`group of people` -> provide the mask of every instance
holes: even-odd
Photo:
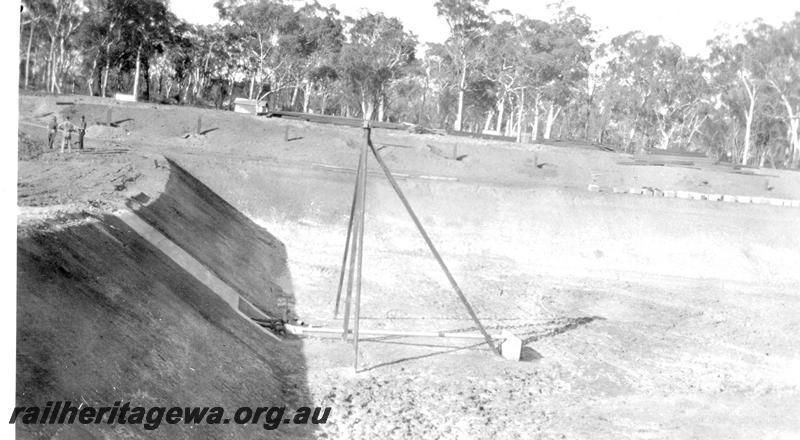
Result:
[[[76,124],[71,121],[69,116],[66,116],[66,119],[59,124],[57,118],[54,114],[51,119],[48,126],[49,133],[48,136],[48,145],[51,150],[53,148],[58,131],[61,131],[62,137],[60,152],[64,154],[65,144],[69,152],[72,152],[72,142],[73,132],[78,136],[76,141],[78,149],[83,150],[84,146],[84,138],[87,126],[84,115],[80,117],[80,124]]]

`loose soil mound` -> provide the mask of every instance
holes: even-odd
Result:
[[[30,160],[39,157],[44,151],[44,145],[38,141],[23,133],[18,134],[18,154],[19,160]]]
[[[124,128],[100,125],[93,125],[88,127],[87,128],[86,137],[88,138],[106,140],[112,140],[121,138],[127,135],[127,132]]]
[[[19,206],[45,206],[77,203],[88,209],[104,206],[109,207],[122,207],[128,198],[143,191],[154,197],[163,191],[169,169],[163,159],[156,155],[142,155],[126,154],[126,149],[113,149],[97,150],[92,147],[79,152],[61,154],[56,150],[48,151],[35,160],[19,162],[18,201]]]

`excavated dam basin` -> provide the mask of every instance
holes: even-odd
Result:
[[[287,297],[300,318],[313,326],[341,326],[332,314],[355,176],[302,163],[179,145],[124,144],[127,150],[112,154],[103,139],[84,155],[63,158],[51,153],[20,164],[20,211],[18,224],[17,405],[66,400],[100,406],[122,399],[144,405],[301,406],[332,407],[326,425],[283,425],[268,434],[281,438],[790,438],[800,432],[800,377],[800,297],[800,210],[796,208],[594,193],[576,185],[505,184],[484,179],[444,181],[407,177],[399,183],[483,323],[493,332],[510,331],[525,341],[522,362],[498,359],[480,342],[374,336],[362,340],[359,373],[353,373],[352,345],[333,338],[274,339],[255,326],[232,301],[243,301],[262,313],[276,314]],[[376,164],[370,161],[366,211],[362,328],[475,332],[475,328]],[[19,425],[18,438],[264,438],[261,426],[164,426],[151,432],[135,426]],[[356,153],[343,147],[338,165],[355,167]],[[265,124],[268,133],[283,133],[279,124]],[[398,167],[399,156],[387,152],[389,166]]]

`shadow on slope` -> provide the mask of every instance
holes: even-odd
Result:
[[[272,316],[280,316],[279,297],[284,296],[290,300],[293,292],[285,245],[232,206],[213,191],[173,161],[168,159],[171,170],[164,193],[151,203],[139,208],[137,214],[203,264],[250,302]]]
[[[17,406],[45,406],[46,402],[70,400],[74,405],[111,406],[118,400],[136,406],[222,406],[230,418],[237,407],[286,406],[289,417],[298,406],[311,406],[300,340],[278,342],[266,336],[230,308],[228,304],[116,217],[81,214],[69,219],[18,231],[17,354]],[[261,298],[261,305],[270,302],[251,287],[262,281],[277,290],[270,276],[282,276],[280,292],[291,292],[283,244],[248,220],[175,164],[165,192],[149,207],[142,208],[142,215],[247,298]],[[253,438],[275,435],[290,438],[309,437],[312,426],[281,425],[277,431],[264,431],[262,422],[251,426],[163,424],[151,432],[138,425],[21,425],[16,426],[19,438]]]

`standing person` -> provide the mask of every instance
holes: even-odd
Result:
[[[78,128],[78,144],[79,150],[83,150],[84,148],[84,138],[87,126],[84,115],[82,115],[80,124]]]
[[[54,142],[57,135],[58,124],[57,121],[57,116],[53,115],[48,124],[48,143],[49,149],[53,149]]]
[[[64,151],[65,142],[69,152],[72,153],[71,146],[72,143],[71,140],[72,133],[75,129],[75,125],[70,121],[70,117],[68,115],[65,120],[57,127],[62,130],[62,138],[61,149],[60,151],[63,155]]]

